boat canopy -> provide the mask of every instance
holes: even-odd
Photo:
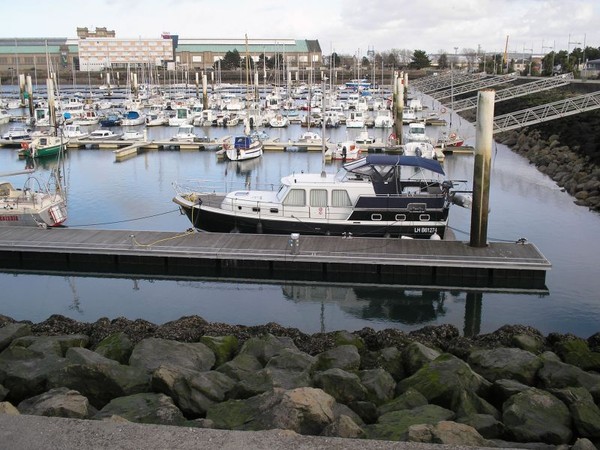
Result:
[[[246,136],[240,136],[235,138],[234,144],[234,148],[239,149],[246,149],[250,148],[251,142],[251,138]]]
[[[438,161],[415,156],[396,155],[373,154],[353,162],[348,163],[344,165],[345,171],[366,175],[375,170],[375,167],[390,166],[394,167],[399,166],[410,166],[428,170],[445,176],[444,170]]]

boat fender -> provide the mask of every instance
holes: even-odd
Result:
[[[446,108],[441,108],[441,113],[446,113],[447,112]]]
[[[21,142],[21,148],[24,149],[28,149],[29,147],[29,143],[27,142]]]
[[[451,133],[449,136],[450,139],[455,139],[457,137],[456,133]]]

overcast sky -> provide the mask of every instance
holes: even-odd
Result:
[[[345,54],[364,56],[369,48],[379,52],[395,49],[423,50],[428,54],[441,52],[453,53],[456,46],[460,54],[463,49],[480,49],[487,52],[504,52],[507,35],[509,52],[548,53],[554,45],[557,51],[583,46],[600,47],[600,0],[295,0],[136,0],[0,0],[2,15],[1,37],[76,37],[76,27],[105,27],[116,32],[118,38],[158,38],[164,30],[185,38],[243,38],[246,33],[249,38],[267,38],[318,39],[324,55],[334,51]]]

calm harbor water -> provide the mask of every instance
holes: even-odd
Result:
[[[510,292],[469,292],[458,289],[440,291],[421,287],[338,285],[197,279],[185,280],[102,278],[60,275],[0,273],[3,294],[0,300],[0,313],[21,320],[42,321],[52,314],[61,314],[77,320],[92,322],[101,317],[115,318],[120,316],[162,323],[188,315],[199,315],[212,322],[252,325],[274,322],[310,333],[321,331],[394,328],[409,331],[428,325],[453,324],[466,334],[491,332],[505,324],[524,324],[533,326],[545,334],[552,332],[570,333],[586,337],[600,330],[600,281],[598,277],[600,216],[574,204],[573,199],[521,157],[502,145],[494,145],[488,235],[490,241],[515,241],[523,237],[534,243],[554,266],[546,277],[547,292],[528,293]],[[111,151],[94,149],[69,150],[64,166],[64,175],[68,190],[69,226],[103,229],[185,231],[190,225],[171,200],[174,194],[172,183],[195,179],[219,179],[254,183],[278,183],[280,177],[294,171],[321,171],[321,155],[317,153],[267,153],[258,160],[240,163],[218,161],[213,152],[152,151],[117,164]],[[443,164],[449,178],[472,180],[473,157],[469,155],[449,155]],[[471,212],[457,207],[451,210],[450,224],[458,240],[468,240]],[[0,148],[0,172],[22,169],[25,162],[18,159],[14,148]],[[293,124],[287,129],[267,130],[270,136],[285,140],[297,138],[305,129]],[[333,143],[354,136],[360,131],[342,128],[326,132]],[[238,129],[196,128],[197,133],[215,137],[242,132]],[[149,128],[150,139],[168,138],[177,132],[174,127]],[[474,127],[454,116],[469,144],[475,144]],[[53,161],[38,170],[39,179],[45,179]],[[391,132],[371,129],[368,133],[385,139]],[[427,132],[434,136],[440,132],[440,127],[429,127]],[[326,171],[336,171],[340,164],[326,164]],[[17,187],[25,177],[12,177]]]

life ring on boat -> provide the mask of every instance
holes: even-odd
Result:
[[[397,139],[397,135],[396,137],[395,133],[391,133],[388,138],[389,143],[395,143]]]
[[[24,149],[28,149],[29,147],[29,143],[27,142],[21,142],[21,148]]]
[[[447,112],[446,108],[441,108],[441,113],[446,113]]]
[[[451,133],[449,136],[450,139],[455,139],[457,137],[456,133]]]

